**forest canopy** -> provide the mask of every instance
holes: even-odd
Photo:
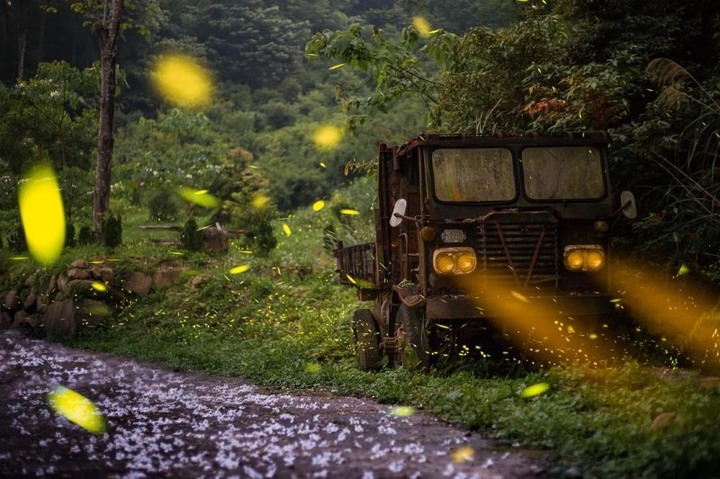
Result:
[[[157,206],[150,216],[171,218],[180,215],[180,199],[166,193],[179,185],[210,189],[238,207],[260,194],[269,197],[271,211],[288,212],[329,195],[363,172],[347,166],[371,163],[379,140],[395,144],[426,130],[483,133],[512,132],[558,132],[605,128],[611,133],[614,188],[635,190],[643,211],[626,242],[662,261],[694,263],[716,277],[720,273],[714,248],[720,238],[717,214],[718,189],[714,180],[719,139],[720,5],[711,0],[657,1],[500,0],[431,2],[424,0],[399,0],[393,3],[369,0],[203,1],[169,0],[158,3],[139,0],[124,2],[135,29],[123,29],[118,54],[117,110],[113,202]],[[70,221],[87,222],[87,195],[93,180],[87,172],[94,162],[98,93],[98,42],[77,1],[30,0],[0,3],[0,43],[0,109],[7,112],[0,121],[0,166],[4,172],[0,192],[4,224],[17,222],[14,200],[18,177],[27,166],[43,159],[51,162],[58,172]],[[150,81],[157,61],[170,54],[187,55],[212,74],[212,99],[201,108],[184,108],[166,101]],[[328,125],[341,129],[342,141],[332,149],[317,148],[312,134]],[[217,179],[229,170],[239,178],[232,186]]]

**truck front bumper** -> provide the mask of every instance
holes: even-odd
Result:
[[[489,318],[500,315],[516,313],[520,314],[533,312],[545,315],[569,316],[608,315],[616,308],[611,296],[598,294],[570,294],[551,296],[525,296],[519,293],[504,297],[472,297],[465,295],[446,295],[430,297],[425,300],[426,318],[435,320],[456,319]]]

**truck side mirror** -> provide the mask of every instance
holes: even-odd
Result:
[[[401,198],[396,201],[389,221],[390,227],[395,227],[399,226],[402,222],[405,215],[406,210],[407,206],[407,200]]]
[[[629,219],[635,219],[637,216],[637,207],[635,197],[631,191],[623,191],[620,196],[621,210],[624,216]]]

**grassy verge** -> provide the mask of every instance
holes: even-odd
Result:
[[[374,398],[383,403],[411,406],[491,437],[505,444],[544,448],[557,454],[557,467],[552,471],[560,476],[578,471],[586,477],[717,477],[720,460],[720,385],[680,370],[662,375],[650,368],[632,364],[612,369],[556,368],[514,377],[489,378],[467,371],[426,375],[396,369],[373,373],[360,373],[355,366],[350,325],[351,313],[358,305],[352,292],[335,284],[332,256],[321,245],[329,212],[308,212],[282,221],[288,228],[279,225],[280,247],[268,258],[256,258],[233,247],[227,256],[192,259],[193,267],[174,288],[135,300],[96,330],[86,331],[73,343],[83,347],[128,355],[177,369],[248,378],[264,386],[321,391]],[[525,398],[526,387],[541,384],[548,389],[543,393]],[[229,274],[238,264],[250,267],[242,273]],[[203,277],[192,286],[192,278]]]

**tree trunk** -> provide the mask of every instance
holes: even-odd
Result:
[[[25,29],[19,33],[18,38],[17,54],[18,62],[17,76],[18,80],[23,79],[24,75],[24,70],[26,50],[26,39],[27,35]]]
[[[24,70],[26,50],[27,41],[28,19],[30,12],[31,5],[27,2],[20,2],[19,5],[14,5],[8,1],[5,6],[8,18],[15,30],[17,35],[16,55],[17,67],[16,73],[18,81],[24,77]]]
[[[114,119],[117,55],[117,41],[121,18],[124,12],[124,0],[112,0],[108,16],[96,24],[96,32],[99,38],[101,62],[101,82],[98,145],[96,173],[94,189],[93,212],[92,225],[95,238],[99,242],[102,237],[103,218],[109,207],[113,149],[114,145]]]

